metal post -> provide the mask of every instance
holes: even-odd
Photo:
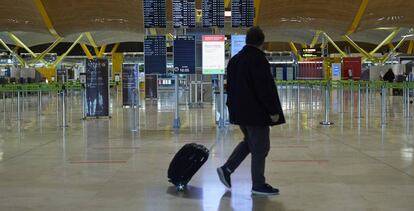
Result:
[[[64,86],[63,85],[62,94],[62,127],[68,127],[66,120],[66,110],[65,93],[66,91]]]
[[[86,101],[86,94],[85,87],[82,86],[82,93],[81,91],[82,97],[82,119],[86,119],[86,106],[87,108]]]
[[[358,118],[361,118],[361,84],[359,80],[358,85]]]
[[[300,111],[300,85],[298,81],[297,88],[297,112],[299,115]]]
[[[175,112],[175,117],[173,123],[173,128],[175,129],[179,129],[181,126],[179,112],[179,82],[179,78],[178,74],[175,74],[175,106],[176,107]]]
[[[351,111],[349,112],[351,112],[351,116],[353,116],[354,108],[354,84],[353,82],[355,81],[351,81],[351,85],[350,100],[350,105],[351,103],[350,107]]]
[[[340,112],[343,113],[344,113],[344,84],[341,83],[340,87],[341,91],[340,89],[340,96],[341,94],[340,99],[341,103],[340,107],[341,105]]]
[[[219,128],[224,128],[225,126],[224,109],[224,75],[219,75],[219,79],[220,95],[220,113],[219,124]]]
[[[136,107],[139,105],[136,103],[136,99],[137,91],[135,88],[133,91],[133,99],[131,104],[132,104],[130,108],[132,109],[133,115],[132,114],[133,122],[133,127],[132,131],[135,132],[137,131],[136,116]]]
[[[367,119],[369,115],[369,85],[370,84],[366,83],[365,98],[366,115]]]
[[[334,123],[330,121],[329,122],[330,106],[330,83],[331,83],[328,79],[325,89],[325,120],[319,123],[322,125],[333,125]]]
[[[17,118],[19,122],[21,120],[20,107],[20,91],[18,91],[17,98]]]
[[[386,115],[387,99],[386,101],[387,90],[384,84],[381,89],[381,94],[382,92],[381,99],[381,123],[384,127],[386,124]]]
[[[6,112],[6,99],[5,96],[6,98],[6,94],[4,91],[3,93],[3,112]]]
[[[310,85],[310,118],[313,118],[313,85]]]
[[[41,114],[41,91],[38,91],[38,116],[42,115]]]

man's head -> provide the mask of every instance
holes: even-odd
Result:
[[[256,47],[261,48],[263,47],[264,39],[265,41],[265,36],[263,32],[260,28],[261,27],[256,26],[255,27],[251,27],[247,32],[246,39],[246,43],[247,45],[251,45]]]

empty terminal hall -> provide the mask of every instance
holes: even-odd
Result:
[[[408,0],[98,0],[1,0],[0,5],[0,211],[103,211],[384,211],[414,211],[414,12],[414,1]]]

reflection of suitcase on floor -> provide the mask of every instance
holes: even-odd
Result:
[[[177,191],[182,191],[186,189],[187,184],[195,174],[207,160],[209,155],[209,150],[202,145],[191,143],[192,144],[187,144],[182,147],[176,154],[171,162],[168,170],[168,174],[169,182],[173,183],[176,187]]]

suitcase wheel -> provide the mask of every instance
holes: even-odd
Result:
[[[182,183],[178,183],[176,186],[176,190],[179,192],[185,191],[187,188],[187,186],[186,185]]]

